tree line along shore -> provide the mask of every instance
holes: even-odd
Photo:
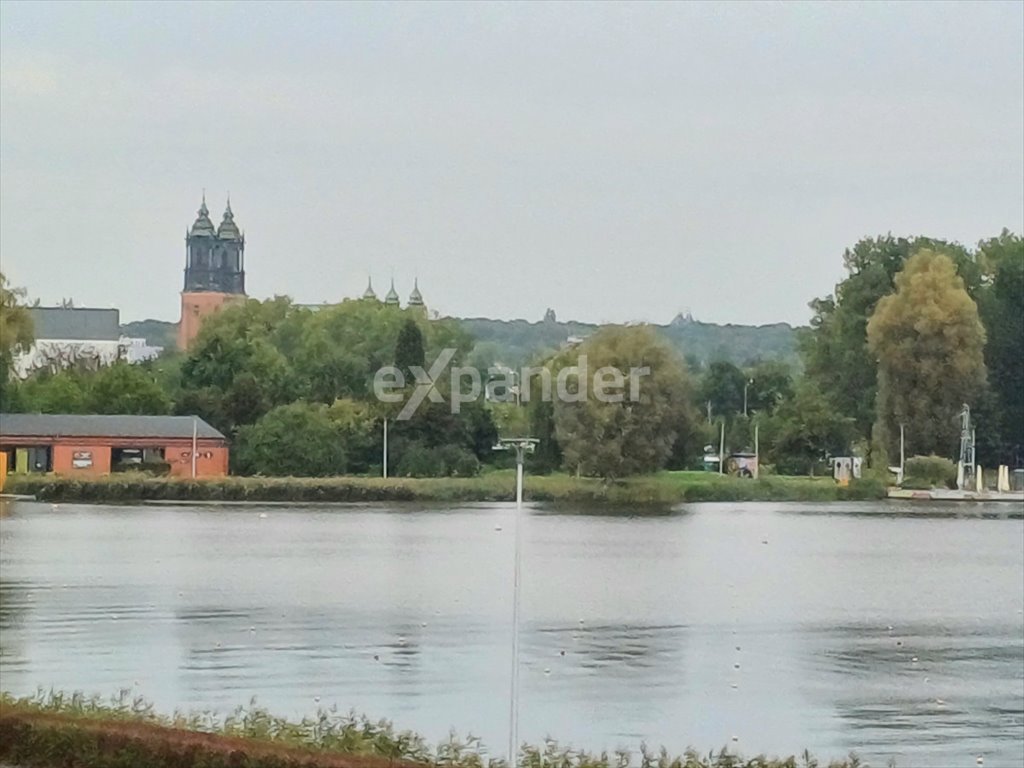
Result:
[[[489,488],[462,480],[510,466],[510,457],[492,450],[498,437],[530,436],[540,440],[527,468],[530,476],[563,473],[615,483],[664,471],[699,469],[707,447],[724,456],[757,450],[766,475],[827,475],[832,456],[861,456],[882,482],[888,467],[899,462],[901,441],[907,457],[956,458],[960,436],[957,415],[966,403],[977,428],[977,464],[987,467],[1024,463],[1024,346],[1020,310],[1024,302],[1024,238],[1007,230],[972,247],[930,237],[864,237],[841,255],[847,274],[830,295],[812,300],[810,327],[797,330],[798,363],[766,349],[738,364],[724,354],[703,358],[678,349],[662,327],[647,325],[603,326],[551,348],[532,351],[527,372],[510,370],[525,353],[473,338],[459,320],[429,316],[422,307],[398,308],[370,299],[352,299],[313,310],[283,297],[246,301],[210,316],[187,351],[170,351],[146,364],[42,370],[21,381],[0,374],[0,411],[31,413],[174,414],[199,416],[230,439],[232,475],[282,477],[383,476],[383,424],[389,423],[387,475],[409,478],[449,478],[458,481],[410,488]],[[544,397],[545,385],[568,371],[631,370],[648,368],[636,398]],[[33,342],[26,296],[0,278],[3,334],[0,367],[10,373],[15,353]],[[511,371],[515,398],[480,397],[452,408],[462,369]],[[407,420],[401,417],[403,405],[417,395],[414,372],[446,359],[433,385],[441,400],[426,399]],[[375,388],[376,375],[387,366],[405,374],[398,402],[384,402]],[[710,482],[690,486],[692,494],[719,492],[721,487]],[[401,491],[437,495],[446,490]],[[585,383],[578,375],[568,394]]]
[[[511,470],[494,470],[469,478],[376,478],[364,477],[284,478],[227,477],[196,480],[149,476],[139,473],[124,473],[91,479],[33,475],[10,476],[6,493],[29,496],[48,502],[111,502],[164,501],[232,502],[496,502],[515,500],[515,473]],[[886,485],[872,478],[856,480],[844,488],[829,478],[763,476],[755,480],[703,472],[666,472],[609,482],[593,478],[578,478],[559,473],[525,477],[524,494],[526,501],[624,505],[668,505],[686,502],[744,501],[829,501],[883,499],[886,494]]]

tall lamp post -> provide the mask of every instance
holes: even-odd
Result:
[[[534,451],[540,440],[533,438],[501,438],[493,450],[514,450],[516,457],[516,502],[514,524],[514,570],[513,593],[512,638],[512,662],[510,690],[508,766],[515,768],[518,756],[518,709],[519,665],[519,598],[521,575],[521,531],[520,520],[522,508],[524,465],[524,456]]]
[[[754,379],[750,378],[744,385],[743,396],[743,414],[746,418],[748,414],[748,386],[754,383]]]

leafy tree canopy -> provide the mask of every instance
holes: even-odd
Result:
[[[879,301],[893,291],[896,276],[915,252],[924,248],[949,257],[971,295],[982,288],[982,271],[972,254],[959,244],[923,237],[904,238],[891,235],[863,239],[845,252],[843,258],[848,277],[836,286],[834,294],[811,302],[813,314],[809,330],[802,334],[800,342],[806,373],[841,412],[854,418],[858,430],[864,438],[869,434],[875,419],[877,364],[867,345],[867,323]]]
[[[977,403],[986,379],[983,355],[985,332],[979,318],[977,306],[967,291],[952,259],[933,250],[921,250],[911,257],[896,278],[896,292],[880,300],[867,328],[870,351],[878,359],[878,438],[891,455],[900,424],[905,424],[908,453],[948,455],[954,451],[959,431],[957,416],[963,403]]]
[[[579,473],[611,479],[657,470],[663,467],[679,435],[692,430],[695,418],[689,405],[690,387],[683,362],[671,347],[646,325],[602,329],[574,350],[562,356],[559,362],[574,367],[586,354],[587,394],[580,402],[570,402],[555,396],[553,407],[555,432],[566,468]],[[593,380],[598,371],[605,367],[616,368],[625,378],[621,402],[603,402],[595,395]],[[639,378],[635,401],[631,396],[629,381],[631,369],[649,369],[648,373]]]

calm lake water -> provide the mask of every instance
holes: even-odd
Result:
[[[521,736],[535,743],[549,735],[589,750],[650,744],[706,750],[729,744],[746,753],[793,753],[806,747],[826,758],[856,751],[878,766],[893,755],[900,766],[971,766],[983,754],[986,766],[1020,766],[1024,753],[1024,525],[1014,505],[955,507],[744,503],[691,506],[671,514],[631,516],[533,507],[523,519]],[[479,736],[499,755],[506,746],[514,511],[512,505],[276,507],[111,507],[8,502],[0,523],[0,680],[5,690],[29,694],[39,686],[108,694],[132,685],[165,712],[175,708],[229,710],[253,697],[279,715],[313,714],[319,702],[391,719],[436,741],[454,729]]]

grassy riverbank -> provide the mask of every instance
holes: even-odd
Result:
[[[297,722],[275,717],[256,707],[240,708],[223,720],[210,714],[160,716],[146,703],[123,692],[111,701],[52,693],[23,699],[0,694],[0,761],[41,768],[121,768],[128,765],[155,768],[400,768],[418,766],[444,766],[448,768],[499,768],[507,763],[489,756],[477,740],[460,741],[454,736],[433,748],[414,733],[397,731],[390,723],[321,709],[317,716]],[[561,748],[549,741],[543,748],[523,747],[519,764],[533,768],[677,768],[825,768],[823,764],[805,754],[800,757],[744,759],[725,751],[703,755],[690,751],[677,757],[642,749],[637,753],[594,754]],[[861,763],[853,756],[847,760],[829,763],[829,768],[857,768]]]
[[[45,501],[126,502],[145,500],[177,501],[332,502],[413,501],[511,501],[516,494],[513,470],[487,472],[472,478],[399,478],[389,479],[358,477],[312,478],[277,478],[231,477],[194,480],[146,476],[141,474],[123,473],[89,479],[36,475],[9,476],[6,493],[31,495]],[[885,488],[881,483],[865,480],[841,489],[829,478],[766,476],[756,480],[699,472],[666,472],[609,483],[590,478],[576,478],[562,474],[527,476],[523,492],[528,500],[596,504],[668,504],[704,501],[825,501],[885,498]]]

